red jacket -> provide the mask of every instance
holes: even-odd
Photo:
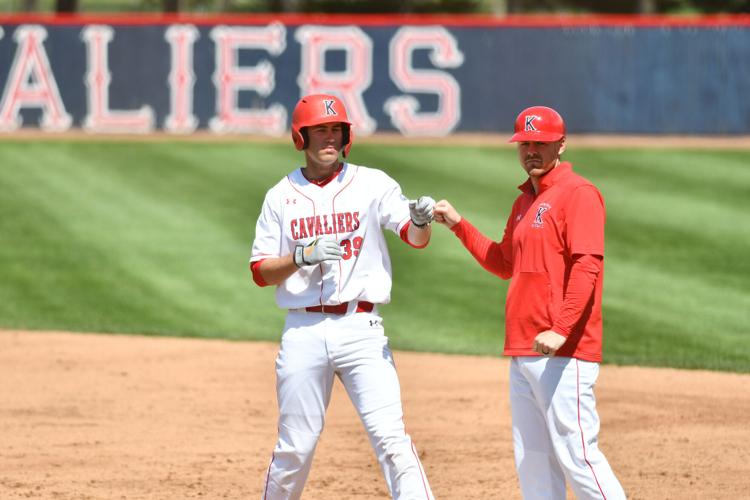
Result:
[[[494,242],[485,237],[465,219],[451,229],[484,268],[504,279],[511,279],[505,307],[506,329],[504,354],[511,356],[539,356],[532,348],[535,335],[546,330],[552,330],[567,337],[565,344],[558,350],[557,355],[597,362],[601,361],[602,343],[602,320],[601,307],[603,272],[605,207],[602,195],[592,183],[573,172],[571,164],[564,161],[540,179],[539,193],[535,195],[530,179],[518,188],[523,192],[515,201],[501,242]]]

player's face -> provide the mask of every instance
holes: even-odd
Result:
[[[518,142],[518,151],[521,164],[530,177],[540,177],[544,175],[557,165],[559,159],[565,148],[565,143],[564,138],[559,141],[553,142]]]
[[[337,164],[339,155],[342,148],[343,136],[343,125],[337,122],[317,125],[308,127],[308,146],[305,150],[306,156],[309,164],[321,167],[325,167]]]

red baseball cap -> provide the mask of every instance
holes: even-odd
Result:
[[[508,142],[554,142],[560,140],[566,135],[564,120],[558,112],[551,108],[543,106],[533,106],[523,110],[515,120],[514,133]]]

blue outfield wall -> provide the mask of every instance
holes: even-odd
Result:
[[[43,18],[2,16],[0,46],[0,131],[7,133],[26,126],[58,131],[81,127],[93,132],[147,132],[155,129],[184,134],[196,129],[277,135],[287,131],[292,108],[301,95],[315,90],[340,94],[353,112],[358,134],[397,130],[407,135],[443,135],[455,132],[508,132],[517,113],[527,105],[544,104],[561,111],[571,133],[680,134],[749,134],[750,128],[750,23],[746,17],[669,22],[639,18],[594,18],[589,22],[503,21],[491,18],[337,17],[253,17],[181,18],[105,17]],[[176,26],[180,28],[169,42],[168,31]]]

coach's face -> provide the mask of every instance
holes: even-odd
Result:
[[[308,146],[305,151],[308,163],[317,167],[327,167],[337,164],[343,141],[343,127],[341,123],[336,122],[317,125],[308,127]]]
[[[518,142],[518,151],[521,164],[530,177],[540,177],[546,174],[558,164],[560,156],[565,151],[565,138],[554,142]]]

